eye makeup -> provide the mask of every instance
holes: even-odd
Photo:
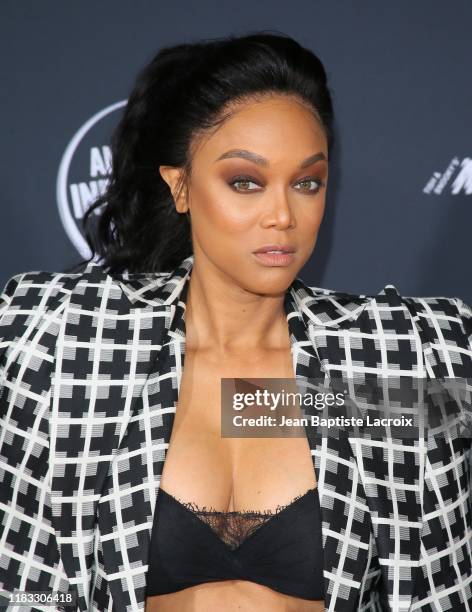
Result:
[[[244,189],[242,190],[235,187],[235,184],[240,183],[252,183],[260,186],[258,179],[248,175],[235,175],[227,181],[227,184],[233,189],[238,192],[245,191],[245,192],[252,191],[250,192],[260,191],[256,189]]]
[[[247,174],[238,174],[240,175],[235,175],[226,181],[230,188],[239,193],[244,193],[259,192],[260,189],[251,188],[249,189],[241,189],[235,186],[239,183],[254,184],[260,186],[259,180],[254,177]],[[297,185],[301,183],[307,183],[312,182],[317,184],[316,189],[302,190],[304,189],[296,189],[309,195],[316,195],[325,185],[325,181],[323,181],[321,177],[312,175],[303,177],[296,181],[293,185]]]

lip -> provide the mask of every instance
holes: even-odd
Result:
[[[293,253],[295,250],[294,246],[289,245],[271,244],[267,244],[254,251],[255,254],[260,253],[264,253],[268,251],[281,251],[289,253]]]
[[[273,244],[269,245],[265,245],[252,253],[261,265],[272,267],[275,266],[286,266],[292,263],[294,259],[295,248],[289,245],[280,245]],[[278,253],[272,253],[268,251],[282,251]]]

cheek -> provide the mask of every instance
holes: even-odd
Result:
[[[302,207],[298,208],[296,217],[297,223],[297,228],[300,233],[309,236],[316,236],[322,221],[324,213],[324,201],[317,201],[316,203],[310,204],[306,207]]]
[[[250,207],[234,206],[229,202],[222,206],[218,206],[212,211],[215,219],[215,224],[223,231],[228,234],[239,234],[247,231],[252,227],[254,227],[257,221],[257,216]]]
[[[255,206],[250,204],[250,197],[246,196],[244,202],[241,197],[232,199],[231,195],[223,195],[217,191],[212,192],[214,193],[209,192],[204,196],[195,201],[194,214],[195,228],[199,227],[206,231],[212,228],[219,231],[219,235],[225,234],[227,236],[232,234],[239,235],[255,225],[257,218],[257,211]]]

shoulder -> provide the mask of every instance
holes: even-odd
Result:
[[[455,296],[415,296],[403,295],[399,289],[393,284],[386,284],[379,292],[371,294],[353,293],[340,290],[331,289],[314,286],[309,286],[302,283],[305,290],[310,297],[322,297],[357,300],[362,301],[398,305],[404,305],[415,311],[424,317],[446,317],[459,318],[467,323],[470,332],[470,326],[472,323],[472,308],[462,298]]]
[[[388,284],[375,294],[350,293],[345,291],[308,285],[302,282],[296,285],[296,292],[303,297],[305,302],[313,303],[320,302],[329,302],[339,307],[352,309],[360,306],[368,311],[376,309],[380,314],[380,318],[391,317],[394,310],[405,310],[410,313],[414,320],[438,332],[445,330],[449,332],[449,337],[465,337],[472,345],[472,308],[465,300],[458,296],[446,296],[442,295],[430,296],[416,296],[404,295],[394,284]]]
[[[8,310],[15,306],[35,308],[41,303],[45,303],[49,300],[57,296],[66,295],[70,294],[71,288],[83,277],[83,272],[73,274],[69,274],[61,272],[39,271],[27,271],[11,276],[4,284],[0,292],[0,316],[4,315]]]
[[[40,302],[46,303],[58,297],[61,298],[69,296],[74,292],[80,293],[91,292],[100,295],[103,289],[107,285],[111,287],[120,288],[120,280],[125,279],[126,275],[115,278],[107,273],[102,265],[95,263],[84,264],[75,272],[51,271],[26,271],[10,277],[4,284],[2,290],[0,284],[0,315],[14,303],[37,305]]]
[[[23,308],[47,310],[56,309],[68,298],[73,307],[94,308],[99,306],[103,309],[126,311],[137,306],[154,306],[171,301],[190,271],[193,259],[189,257],[173,270],[164,272],[109,273],[105,266],[95,261],[85,262],[77,272],[28,271],[11,277],[0,291],[0,319]]]
[[[119,286],[101,267],[88,265],[74,273],[39,270],[27,271],[10,276],[0,289],[0,344],[21,337],[28,329],[28,334],[34,333],[34,329],[41,329],[42,334],[46,330],[53,335],[57,332],[59,318],[74,294],[84,296],[91,300],[92,306],[102,293],[102,287],[108,284],[115,284],[117,295],[120,295]]]
[[[471,340],[472,332],[472,309],[461,297],[455,296],[436,296],[414,297],[406,296],[402,298],[404,302],[413,312],[418,320],[422,320],[428,323],[430,327],[434,327],[437,331],[444,330],[447,332],[455,332]]]
[[[60,303],[67,294],[67,278],[72,276],[59,273],[42,271],[28,271],[11,276],[0,290],[0,356],[4,355],[9,346],[21,338],[26,342],[44,322],[44,318],[54,303]],[[56,334],[57,326],[51,325],[43,326],[54,335]]]
[[[78,309],[93,313],[99,309],[105,312],[126,314],[137,305],[152,305],[162,302],[181,280],[180,268],[175,272],[131,273],[109,274],[105,267],[98,262],[85,262],[73,272],[53,271],[26,271],[10,277],[0,288],[0,340],[14,339],[23,334],[25,328],[42,326],[46,316],[50,331],[54,335],[56,324],[65,312],[70,318],[77,318]],[[148,296],[153,299],[146,301]]]

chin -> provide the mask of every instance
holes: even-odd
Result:
[[[295,278],[294,274],[285,268],[278,268],[279,272],[280,273],[274,272],[274,267],[261,273],[252,275],[250,283],[246,283],[243,285],[247,290],[257,294],[270,295],[276,296],[285,293]]]

